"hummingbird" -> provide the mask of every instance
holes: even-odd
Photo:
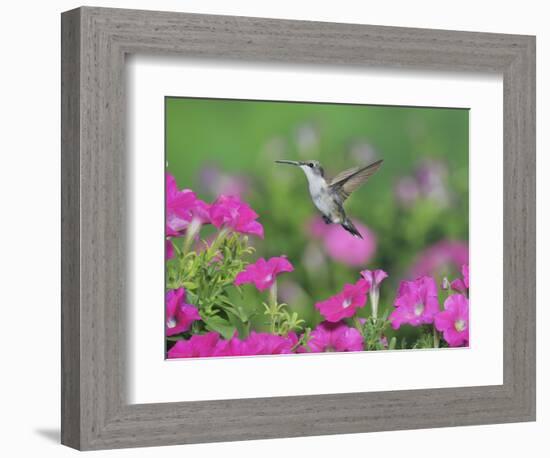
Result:
[[[275,163],[295,165],[299,167],[303,170],[308,181],[310,196],[316,208],[320,211],[324,221],[327,224],[340,224],[343,228],[354,236],[362,239],[363,237],[346,214],[343,205],[346,199],[358,188],[364,183],[379,169],[384,160],[379,160],[369,165],[361,167],[354,167],[343,171],[331,179],[325,176],[324,169],[318,161],[314,160],[304,161],[276,160]]]

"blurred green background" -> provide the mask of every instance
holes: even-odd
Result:
[[[399,281],[425,274],[434,274],[439,282],[446,276],[453,278],[459,274],[460,265],[468,260],[468,172],[469,110],[455,109],[180,98],[167,97],[166,102],[166,151],[167,171],[176,178],[179,188],[191,188],[203,201],[212,202],[220,193],[240,195],[258,213],[265,230],[265,240],[250,237],[257,252],[254,258],[287,255],[296,271],[279,276],[279,296],[312,327],[322,320],[313,304],[339,292],[344,284],[357,281],[360,270],[381,268],[390,275],[381,288],[381,313],[391,307]],[[339,240],[327,241],[327,236],[311,233],[312,226],[324,232],[327,228],[317,220],[318,214],[310,199],[304,174],[299,168],[275,164],[274,159],[296,160],[317,159],[330,177],[344,169],[384,158],[384,165],[367,183],[350,197],[345,205],[348,215],[368,229],[367,247],[356,247],[342,228]],[[261,302],[266,299],[250,285],[245,285],[244,306],[261,312],[254,319],[253,327],[262,330]],[[365,316],[371,312],[366,306],[359,314]],[[205,227],[202,234],[207,237],[212,228]]]

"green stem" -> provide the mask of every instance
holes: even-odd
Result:
[[[198,233],[200,232],[202,224],[199,219],[193,219],[187,227],[185,236],[183,244],[183,251],[184,255],[188,253],[192,246]]]
[[[363,326],[358,316],[356,315],[354,315],[352,320],[355,327],[361,334],[362,336],[364,335]]]
[[[434,324],[433,327],[433,334],[434,348],[439,348],[440,340],[439,332],[437,330]]]
[[[378,310],[379,296],[379,292],[377,289],[373,289],[369,294],[371,305],[373,321],[376,322],[378,317]]]
[[[275,280],[269,289],[269,297],[268,302],[271,312],[271,333],[274,334],[276,330],[276,317],[278,313],[277,306],[277,281]]]
[[[172,239],[166,239],[169,240],[171,242],[176,254],[176,258],[182,257],[181,256],[182,253],[179,247],[177,245]]]

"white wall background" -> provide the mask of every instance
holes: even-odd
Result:
[[[2,436],[0,448],[4,456],[73,456],[76,452],[59,445],[60,301],[60,217],[59,100],[60,12],[78,6],[77,2],[67,0],[31,1],[3,3],[0,29],[2,66],[0,72],[0,194],[1,198],[0,251],[0,413]],[[533,0],[513,1],[472,1],[448,2],[421,0],[409,1],[362,2],[347,0],[332,2],[284,0],[265,2],[250,0],[155,0],[96,1],[94,5],[103,6],[298,19],[528,34],[537,34],[538,124],[538,234],[549,234],[549,213],[542,211],[550,189],[548,158],[549,136],[542,128],[550,123],[548,83],[550,79],[550,24],[544,10],[545,2]],[[546,306],[548,295],[539,279],[538,340],[538,421],[533,423],[290,439],[99,452],[98,456],[124,456],[155,457],[181,454],[205,457],[309,456],[328,457],[345,452],[367,457],[385,455],[410,458],[440,455],[449,458],[488,454],[504,458],[549,453],[550,397],[547,390],[550,366],[548,333],[544,334],[550,318]],[[550,273],[544,257],[549,254],[548,237],[540,236],[538,242],[538,275],[543,281]]]

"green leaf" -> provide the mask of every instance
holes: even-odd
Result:
[[[180,340],[184,340],[186,338],[182,335],[177,335],[173,336],[167,336],[166,339],[168,341],[173,341],[175,342]]]
[[[217,332],[222,335],[223,339],[228,339],[232,338],[236,330],[236,327],[226,320],[218,316],[212,316],[208,317],[202,316],[203,320],[209,330]]]
[[[228,313],[228,319],[232,325],[236,328],[240,338],[242,339],[247,337],[249,333],[250,327],[250,322],[243,321],[242,319],[238,317],[233,313]]]
[[[185,289],[193,290],[198,288],[198,284],[194,282],[188,281],[184,282],[183,283],[183,287],[187,288]]]

